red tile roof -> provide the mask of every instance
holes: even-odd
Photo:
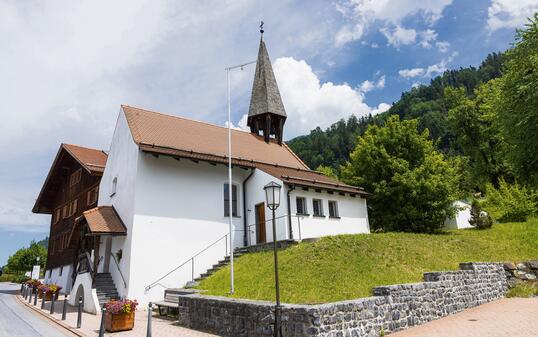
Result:
[[[122,107],[134,140],[142,151],[211,162],[228,163],[227,128],[179,117],[167,115],[129,106],[123,105]],[[232,164],[252,168],[257,168],[287,183],[303,186],[353,193],[366,194],[363,189],[347,185],[310,169],[286,144],[280,145],[273,140],[266,144],[263,138],[252,133],[236,130],[232,130]]]
[[[62,147],[68,152],[84,167],[91,173],[103,173],[106,163],[107,159],[107,155],[104,151],[70,144],[62,144]]]
[[[112,206],[98,206],[98,207],[85,211],[82,216],[76,219],[76,222],[86,221],[89,231],[89,235],[109,234],[112,235],[126,235],[126,228],[116,211]]]

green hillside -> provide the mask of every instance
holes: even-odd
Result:
[[[347,120],[338,121],[325,130],[318,127],[306,135],[297,137],[287,142],[287,143],[307,165],[314,169],[321,165],[331,167],[337,170],[349,158],[349,154],[356,146],[358,136],[362,135],[368,126],[374,124],[382,124],[390,115],[399,115],[401,119],[409,119],[418,118],[421,130],[428,128],[432,139],[437,141],[437,147],[445,152],[460,152],[453,140],[455,136],[450,133],[447,117],[448,113],[446,106],[444,92],[446,87],[463,87],[468,97],[473,97],[475,89],[481,84],[502,75],[501,69],[506,58],[503,53],[492,53],[477,67],[460,68],[459,70],[448,70],[443,74],[432,79],[429,85],[422,85],[403,93],[398,101],[394,103],[389,110],[379,115],[360,118],[352,116]]]
[[[422,272],[458,269],[458,262],[473,261],[519,261],[527,259],[538,259],[538,219],[534,218],[524,223],[496,224],[491,230],[483,231],[473,229],[454,231],[436,235],[403,233],[391,233],[335,236],[325,237],[315,243],[302,243],[287,249],[280,251],[279,258],[282,300],[289,303],[322,303],[370,296],[373,286],[422,281]],[[264,300],[274,300],[273,256],[271,251],[242,255],[235,263],[235,297]],[[202,282],[198,288],[206,290],[208,294],[227,296],[229,288],[229,267],[217,272]]]

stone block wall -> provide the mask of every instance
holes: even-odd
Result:
[[[502,263],[462,263],[459,271],[425,273],[424,282],[418,283],[383,286],[375,288],[373,297],[318,305],[302,305],[284,304],[282,311],[282,323],[283,337],[359,337],[364,336],[371,337],[400,330],[429,321],[500,298],[507,292],[507,277]],[[274,305],[270,302],[241,300],[192,294],[179,297],[179,323],[194,329],[212,332],[222,336],[245,337],[272,337],[274,318]]]
[[[508,281],[509,286],[512,287],[519,282],[532,281],[537,281],[538,277],[538,259],[533,261],[528,261],[515,264],[513,263],[504,263],[503,265]]]

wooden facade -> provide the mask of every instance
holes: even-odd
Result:
[[[97,207],[99,183],[104,169],[103,156],[106,163],[106,154],[98,150],[83,148],[62,144],[35,205],[33,211],[39,213],[51,214],[51,219],[49,237],[48,255],[46,269],[48,270],[67,265],[74,265],[78,256],[80,247],[81,231],[75,228],[75,221],[84,211]]]

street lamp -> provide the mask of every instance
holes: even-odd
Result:
[[[272,181],[263,187],[265,191],[267,207],[272,211],[272,225],[273,241],[274,259],[275,281],[276,298],[275,315],[275,322],[274,337],[282,337],[281,328],[281,321],[280,323],[281,313],[280,297],[279,284],[278,267],[277,248],[276,227],[275,218],[275,210],[279,207],[280,201],[280,191],[282,186]]]

